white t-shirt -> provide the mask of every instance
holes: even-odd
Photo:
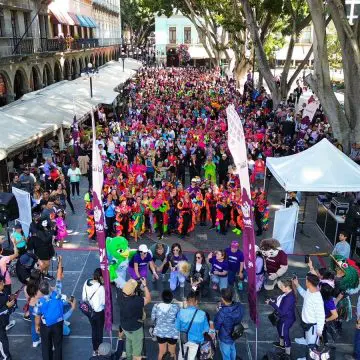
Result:
[[[70,179],[70,182],[80,182],[80,179],[81,173],[79,168],[77,168],[74,170],[70,168],[68,171],[67,175]]]

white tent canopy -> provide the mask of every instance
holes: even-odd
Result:
[[[360,167],[345,154],[339,150],[326,139],[323,140],[306,150],[297,154],[278,158],[271,157],[267,158],[266,163],[268,168],[283,188],[287,191],[320,192],[356,192],[360,191]]]
[[[87,115],[92,108],[100,104],[112,104],[119,94],[116,90],[120,84],[122,84],[128,79],[132,77],[141,66],[141,63],[131,59],[125,59],[125,72],[122,71],[122,64],[113,60],[99,69],[99,74],[93,77],[93,98],[90,98],[90,89],[89,80],[87,76],[71,81],[64,81],[54,84],[43,89],[26,94],[21,99],[1,108],[0,109],[0,127],[2,130],[2,135],[0,138],[0,160],[5,158],[14,151],[31,143],[42,137],[55,131],[64,126],[71,126],[75,114],[79,120],[86,115]]]

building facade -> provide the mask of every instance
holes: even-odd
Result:
[[[155,53],[157,62],[166,63],[170,66],[178,66],[178,58],[176,52],[177,47],[181,44],[187,44],[191,58],[201,62],[209,58],[201,42],[201,39],[195,27],[190,20],[179,12],[174,14],[169,18],[164,15],[155,17]]]
[[[120,57],[121,35],[120,12],[120,0],[54,0],[0,0],[0,107],[20,98],[24,94],[45,87],[62,80],[71,80],[77,78],[90,62],[96,67],[100,66],[111,60],[116,60]],[[101,29],[98,24],[102,24]]]

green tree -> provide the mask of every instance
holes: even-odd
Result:
[[[312,89],[318,96],[331,125],[335,136],[342,144],[345,151],[349,151],[351,142],[360,143],[360,107],[358,106],[359,98],[360,70],[360,18],[354,19],[350,22],[347,18],[343,0],[328,0],[326,3],[321,0],[307,0],[310,10],[313,22],[315,36],[314,57],[314,73],[308,75],[306,79]],[[329,15],[334,24],[341,49],[345,88],[344,91],[344,109],[342,108],[333,91],[330,76],[330,65],[327,39],[326,22]]]
[[[150,8],[148,8],[143,0],[121,0],[121,9],[122,25],[123,31],[125,30],[129,31],[131,43],[132,47],[138,47],[146,44],[149,36],[154,30],[155,21],[154,14]]]

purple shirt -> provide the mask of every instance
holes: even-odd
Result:
[[[215,271],[221,272],[230,270],[229,269],[229,265],[227,260],[224,260],[221,262],[218,261],[214,255],[209,261],[212,265],[211,272],[212,273]],[[222,276],[228,276],[226,275],[219,275]]]
[[[236,273],[239,272],[241,262],[244,262],[244,256],[242,251],[240,250],[235,251],[237,252],[233,252],[232,253],[231,248],[227,248],[226,247],[225,252],[227,255],[227,259],[228,263],[229,271],[236,272]]]
[[[331,312],[332,310],[336,310],[336,306],[333,298],[330,299],[325,301],[324,302],[325,318],[327,318],[331,316],[332,315]]]
[[[143,259],[142,259],[140,254],[138,253],[137,252],[131,260],[130,259],[129,266],[133,268],[134,268],[134,263],[137,263],[139,268],[145,267],[146,268],[149,262],[152,261],[152,257],[150,253],[147,253],[146,257]]]

